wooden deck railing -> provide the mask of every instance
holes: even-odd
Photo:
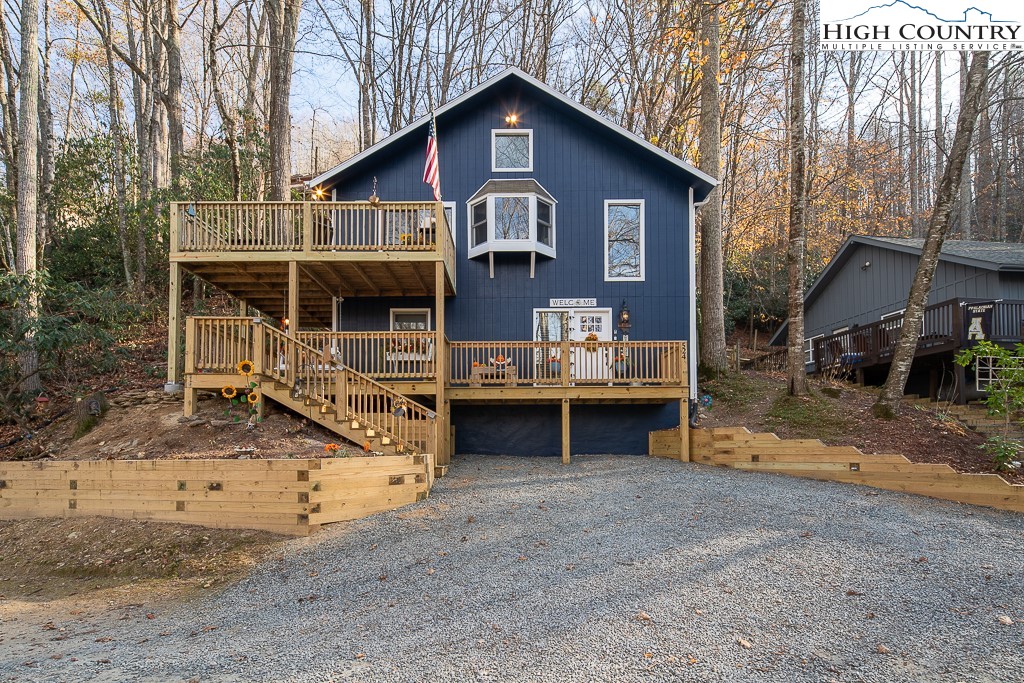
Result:
[[[235,373],[239,362],[253,359],[253,320],[248,317],[236,317],[194,316],[187,319],[186,334],[185,371],[188,374],[199,373]]]
[[[450,384],[475,386],[496,385],[542,385],[563,386],[592,384],[605,385],[687,385],[686,343],[679,341],[585,342],[499,341],[451,341],[450,346]]]
[[[348,367],[377,379],[400,380],[433,380],[436,376],[436,333],[432,331],[388,331],[384,332],[300,332],[295,335],[297,339],[341,362]]]
[[[815,371],[819,373],[829,369],[865,367],[890,361],[902,329],[905,317],[901,314],[818,339],[813,342]],[[960,348],[963,344],[963,306],[972,303],[984,303],[977,300],[951,299],[926,307],[918,340],[918,353],[943,351]],[[996,301],[993,306],[989,339],[998,342],[1018,342],[1024,335],[1024,301]]]
[[[442,204],[438,202],[381,202],[376,205],[364,202],[179,202],[171,205],[172,246],[176,251],[195,252],[304,251],[438,251],[442,256],[455,249]]]
[[[346,368],[373,381],[416,380],[435,380],[439,348],[435,331],[357,332],[299,332],[294,339],[266,324],[258,324],[248,317],[189,317],[186,336],[186,372],[234,373],[240,360],[253,360],[262,374],[293,387],[300,383],[307,392],[328,401],[338,390],[333,369]],[[454,386],[521,386],[639,385],[684,386],[688,384],[685,341],[582,342],[502,341],[473,342],[453,341],[446,343],[449,372],[448,383]]]

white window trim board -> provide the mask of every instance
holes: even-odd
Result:
[[[493,173],[502,173],[533,172],[534,168],[534,158],[533,129],[503,128],[505,129],[492,129],[491,134],[491,169]],[[527,134],[528,138],[528,144],[529,166],[522,168],[499,168],[496,164],[496,138],[500,135],[510,136],[517,135]]]
[[[432,329],[431,308],[391,308],[389,313],[390,325],[390,331],[395,331],[395,314],[426,313],[427,331],[433,330]]]
[[[640,199],[604,199],[602,244],[604,267],[603,271],[604,281],[616,281],[639,282],[645,281],[645,249],[646,245],[645,234],[645,199]],[[608,213],[609,207],[615,205],[640,205],[640,243],[639,247],[640,253],[640,272],[638,277],[613,277],[609,275],[608,248]]]
[[[468,258],[473,258],[487,253],[504,252],[533,252],[555,258],[557,253],[558,232],[557,211],[557,200],[549,200],[534,193],[499,192],[478,197],[473,203],[466,202]],[[529,237],[525,239],[496,239],[496,230],[494,199],[498,197],[521,197],[529,199]],[[543,201],[551,206],[552,245],[548,246],[538,240],[537,201]],[[478,245],[473,246],[473,207],[482,202],[486,202],[487,225],[486,240]]]

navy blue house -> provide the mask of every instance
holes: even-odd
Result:
[[[443,467],[454,453],[556,455],[648,452],[649,432],[679,425],[680,456],[684,458],[695,363],[688,344],[695,338],[694,213],[717,181],[515,69],[509,69],[435,111],[441,199],[423,179],[431,120],[427,116],[309,182],[312,201],[171,203],[169,349],[185,349],[185,359],[169,355],[168,383],[185,385],[185,414],[194,411],[198,394],[236,380],[238,361],[253,359],[264,397],[302,414],[371,451],[433,454]],[[180,280],[187,271],[238,299],[239,316],[188,317],[180,344]]]
[[[597,337],[612,380],[619,349],[609,342],[674,340],[688,342],[694,338],[694,211],[717,181],[590,111],[513,67],[435,112],[443,209],[454,240],[457,293],[444,299],[444,333],[452,343],[475,340],[574,341]],[[640,380],[625,387],[599,382],[578,383],[572,399],[571,452],[576,453],[646,453],[648,431],[678,425],[681,411],[664,386],[654,386],[640,373],[638,357],[628,372]],[[519,389],[523,399],[450,389],[456,453],[558,454],[560,450],[560,412],[546,394],[529,400],[533,385]],[[310,184],[335,201],[365,201],[373,192],[382,202],[433,200],[433,190],[422,181],[429,121],[424,118],[314,179]],[[338,301],[333,323],[337,332],[429,328],[438,319],[434,297],[372,297],[345,298]],[[522,365],[537,365],[532,358],[520,364],[518,384],[526,382]],[[693,358],[686,354],[685,377],[693,376]],[[619,326],[625,310],[629,326]],[[453,374],[458,356],[452,352]]]

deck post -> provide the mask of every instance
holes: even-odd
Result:
[[[561,422],[562,452],[562,464],[570,464],[571,443],[570,438],[570,400],[566,398],[562,400],[562,418]]]
[[[690,462],[689,445],[689,436],[688,432],[689,424],[689,404],[688,397],[685,396],[679,400],[679,407],[680,423],[679,427],[680,441],[680,448],[679,459],[683,462]]]
[[[238,301],[239,311],[238,315],[244,317],[248,315],[248,307],[247,302],[244,298],[239,298]]]
[[[181,335],[181,302],[182,298],[181,283],[183,270],[181,264],[173,261],[170,265],[169,286],[168,328],[168,348],[167,381],[165,385],[165,391],[171,393],[182,389],[181,360],[182,360],[180,347]]]
[[[443,261],[435,261],[435,310],[434,314],[435,326],[435,341],[434,345],[435,363],[435,409],[438,427],[435,431],[434,453],[436,464],[448,464],[444,460],[446,456],[444,445],[445,441],[444,436],[447,430],[447,417],[445,407],[445,386],[448,377],[445,338],[445,266]]]
[[[299,270],[297,261],[291,260],[288,264],[288,308],[287,312],[288,322],[286,333],[294,339],[299,328],[300,323],[299,314]],[[298,351],[294,344],[289,343],[288,346],[292,348],[292,353],[288,354],[286,369],[287,382],[289,386],[295,386],[297,364],[299,356]]]

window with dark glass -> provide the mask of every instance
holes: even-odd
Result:
[[[527,171],[532,170],[532,131],[499,131],[495,130],[493,134],[493,171]]]
[[[473,205],[472,210],[472,223],[471,227],[472,241],[472,246],[477,246],[487,242],[487,204],[486,200]]]
[[[551,216],[552,206],[546,202],[538,198],[537,201],[537,238],[540,243],[550,247],[553,247],[553,237]]]
[[[530,240],[530,226],[529,197],[506,197],[496,196],[494,200],[495,226],[495,240]]]

